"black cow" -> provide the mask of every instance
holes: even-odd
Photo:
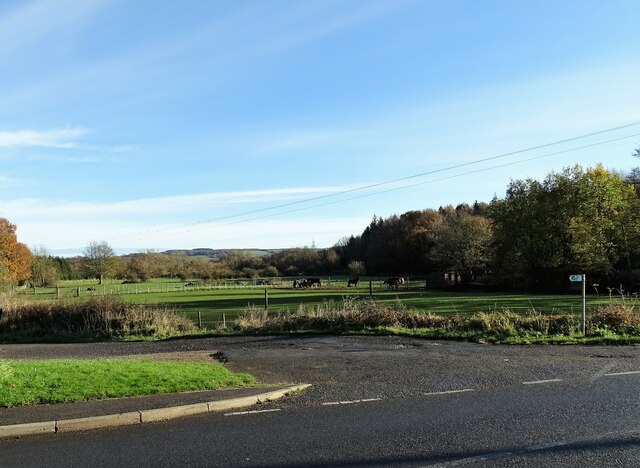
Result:
[[[354,277],[356,278],[352,278],[348,279],[348,281],[347,286],[350,287],[353,285],[355,287],[357,287],[359,281],[359,277]]]

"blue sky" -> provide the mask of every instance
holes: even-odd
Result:
[[[116,250],[181,248],[277,248],[309,245],[330,246],[344,236],[360,233],[374,216],[501,197],[510,179],[537,178],[575,163],[627,170],[640,163],[630,155],[640,144],[640,125],[481,163],[474,161],[640,121],[640,4],[639,0],[491,1],[434,0],[208,1],[41,0],[0,2],[0,213],[18,226],[18,238],[30,246],[44,246],[53,252],[79,252],[92,240],[107,240]],[[439,170],[434,174],[365,189],[359,188]]]

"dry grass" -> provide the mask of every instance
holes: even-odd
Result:
[[[436,329],[446,331],[465,332],[503,336],[551,336],[560,335],[569,336],[581,333],[581,321],[578,315],[544,315],[533,309],[525,314],[519,314],[506,310],[488,313],[478,312],[470,316],[454,315],[439,315],[412,310],[408,310],[399,302],[392,304],[378,303],[372,300],[358,300],[351,298],[346,298],[341,302],[328,301],[320,305],[301,305],[293,312],[268,314],[265,310],[250,306],[236,319],[235,328],[241,332],[287,332],[313,330],[322,331],[354,331],[375,328],[387,328],[411,330],[424,329]],[[640,316],[634,308],[626,305],[616,304],[595,309],[588,314],[588,331],[596,334],[603,329],[618,334],[640,335]]]
[[[138,337],[149,337],[160,338],[194,332],[196,327],[191,321],[169,309],[147,307],[128,303],[112,297],[99,297],[80,302],[38,302],[7,305],[2,306],[3,313],[0,319],[0,334],[6,337],[92,337],[100,339]]]

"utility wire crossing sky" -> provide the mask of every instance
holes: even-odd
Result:
[[[281,248],[307,245],[330,246],[346,235],[360,234],[373,217],[464,202],[487,201],[503,194],[510,179],[538,178],[576,163],[625,171],[640,164],[631,155],[640,144],[640,4],[639,0],[503,2],[392,0],[195,2],[92,0],[80,2],[68,0],[9,1],[0,3],[0,179],[0,214],[18,226],[18,239],[33,247],[42,245],[57,254],[77,254],[92,240],[108,240],[119,253],[150,248]]]

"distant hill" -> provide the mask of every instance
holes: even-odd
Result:
[[[265,256],[279,251],[283,249],[222,249],[200,248],[194,249],[174,249],[161,252],[164,255],[175,255],[191,257],[204,257],[211,258],[215,260],[219,260],[231,252],[241,252],[253,256]]]

